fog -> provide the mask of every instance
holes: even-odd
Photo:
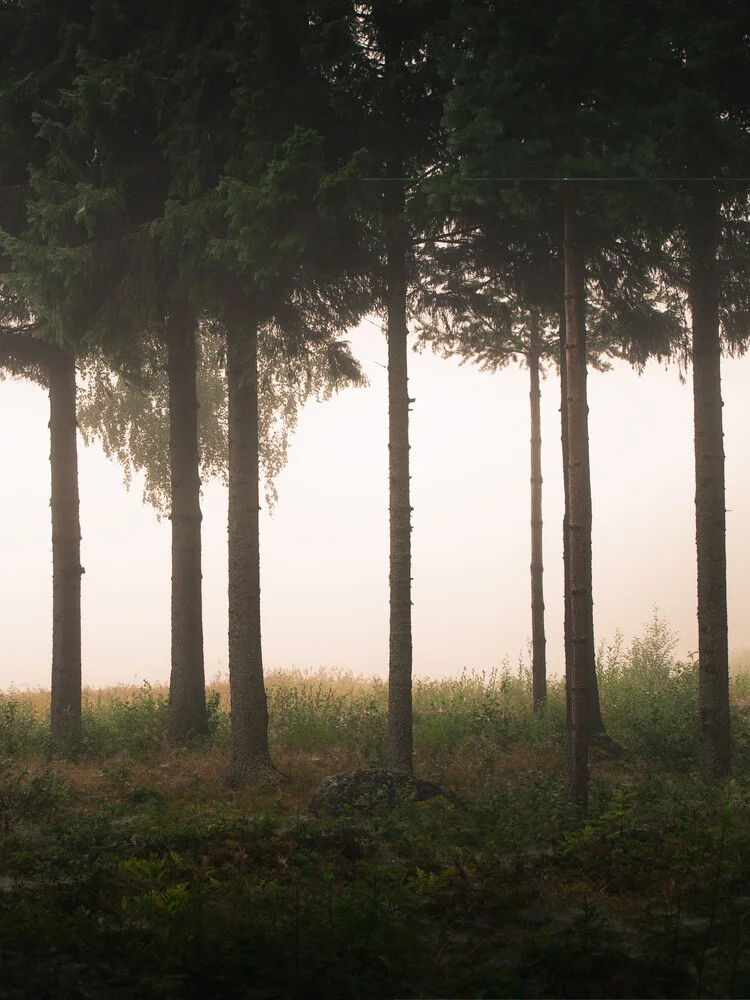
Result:
[[[527,370],[518,368],[490,375],[428,354],[411,354],[413,534],[414,668],[416,676],[439,677],[527,662],[530,631],[529,564],[529,391]],[[370,388],[348,390],[328,402],[306,406],[291,444],[288,464],[277,481],[279,500],[272,517],[263,508],[261,533],[264,661],[267,668],[334,668],[386,676],[388,628],[387,384],[385,339],[369,321],[350,335],[352,346],[371,382]],[[610,641],[619,627],[628,642],[652,616],[654,605],[679,636],[678,656],[697,649],[691,383],[681,384],[676,370],[650,365],[641,377],[619,362],[611,372],[589,374],[596,641]],[[127,492],[119,468],[79,442],[83,577],[82,591],[84,683],[94,686],[169,679],[170,529],[141,501],[140,480]],[[48,407],[45,391],[28,383],[8,381],[0,384],[0,458],[4,472],[0,524],[0,688],[48,685],[51,654],[51,568]],[[727,360],[722,367],[725,429],[730,647],[750,647],[747,568],[750,564],[750,359]],[[552,371],[542,384],[545,562],[549,672],[562,670],[562,488],[559,418],[559,381]],[[206,677],[227,671],[226,490],[218,483],[206,483],[203,498],[204,618]]]

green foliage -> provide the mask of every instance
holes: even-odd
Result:
[[[7,837],[12,829],[21,824],[50,824],[57,813],[63,806],[69,793],[68,783],[50,766],[45,767],[41,772],[32,774],[28,767],[20,767],[9,759],[3,759],[0,763],[0,826]]]
[[[383,765],[385,759],[387,732],[387,690],[384,684],[377,682],[370,692],[349,696],[337,693],[333,677],[329,683],[323,680],[316,682],[300,678],[299,683],[271,688],[269,692],[270,736],[272,744],[282,750],[304,753],[316,753],[337,747],[355,747],[369,766]]]
[[[507,660],[502,670],[492,670],[489,674],[464,671],[459,679],[440,682],[417,681],[414,692],[415,732],[416,749],[443,759],[443,767],[448,766],[453,755],[459,753],[490,765],[509,749],[520,745],[547,746],[561,738],[564,732],[564,703],[561,686],[552,684],[544,714],[535,716],[530,710],[532,685],[529,668],[522,661],[513,673]]]
[[[84,756],[109,757],[121,752],[141,757],[154,753],[162,748],[165,737],[168,705],[165,695],[154,691],[148,682],[144,682],[140,690],[128,698],[113,697],[106,700],[91,701],[90,696],[84,698],[82,716],[81,751]]]
[[[27,774],[2,775],[0,798],[11,785],[16,803],[12,824],[0,831],[3,886],[0,947],[27,957],[26,970],[13,968],[15,986],[53,951],[116,988],[146,996],[221,995],[290,995],[516,997],[628,995],[678,997],[704,996],[727,996],[746,972],[748,955],[736,936],[750,835],[747,789],[736,785],[729,797],[695,779],[658,773],[645,780],[628,771],[602,775],[594,785],[590,821],[580,824],[567,800],[565,767],[520,767],[457,807],[439,799],[336,821],[311,820],[295,806],[277,808],[262,800],[235,802],[217,787],[209,804],[199,794],[176,801],[148,786],[114,786],[105,774],[103,788],[72,798],[65,785],[34,787]]]
[[[597,666],[602,707],[610,734],[631,752],[643,757],[687,769],[698,765],[698,666],[696,662],[681,663],[674,661],[673,652],[678,640],[656,610],[651,623],[646,626],[642,636],[635,639],[628,650],[624,651],[622,636],[618,634],[610,645],[601,644],[598,651]]]
[[[43,753],[49,741],[48,727],[45,720],[38,715],[29,701],[18,697],[12,691],[5,695],[0,696],[0,758],[21,758]]]
[[[115,460],[121,465],[126,486],[130,488],[133,472],[145,473],[143,499],[155,508],[159,516],[169,516],[171,504],[171,478],[169,456],[169,388],[164,363],[164,350],[155,345],[143,344],[137,358],[130,365],[118,371],[100,355],[84,359],[79,365],[84,377],[79,390],[77,416],[85,443],[99,442],[108,458]],[[217,363],[221,342],[214,332],[204,330],[198,341],[199,354],[197,380],[198,404],[198,426],[202,481],[215,477],[226,483],[227,423],[226,389],[222,370]]]

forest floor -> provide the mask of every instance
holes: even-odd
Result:
[[[334,820],[314,819],[306,808],[317,783],[328,774],[382,764],[386,729],[384,685],[343,674],[275,674],[268,677],[272,754],[287,780],[277,786],[230,791],[221,783],[228,763],[227,690],[219,681],[208,690],[212,735],[188,749],[169,752],[164,745],[165,691],[147,686],[86,693],[82,746],[73,759],[52,759],[45,741],[48,694],[14,692],[0,696],[0,997],[267,998],[748,997],[750,985],[750,675],[740,671],[732,680],[735,781],[724,787],[707,786],[697,775],[696,668],[672,663],[666,638],[657,631],[626,652],[615,645],[599,653],[602,707],[609,732],[625,749],[620,759],[592,758],[590,810],[585,821],[577,819],[568,801],[568,763],[562,685],[552,685],[546,711],[534,717],[526,670],[415,685],[415,772],[450,787],[462,800],[458,805],[441,798]]]

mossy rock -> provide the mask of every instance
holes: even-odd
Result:
[[[309,805],[309,812],[316,817],[330,816],[335,818],[348,809],[361,813],[370,813],[383,806],[392,809],[405,801],[424,801],[441,795],[455,804],[459,801],[454,794],[439,784],[387,769],[370,769],[336,774],[324,779],[314,793]]]

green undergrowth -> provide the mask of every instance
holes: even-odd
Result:
[[[228,761],[228,718],[221,683],[208,692],[211,734],[188,749],[169,752],[164,745],[165,693],[153,687],[89,694],[77,753],[60,760],[47,742],[45,712],[24,696],[6,696],[0,706],[0,996],[37,997],[425,998],[580,997],[741,997],[750,994],[750,784],[745,675],[733,678],[735,781],[725,788],[706,785],[697,775],[697,667],[673,662],[674,637],[658,617],[627,651],[619,639],[598,653],[602,708],[608,730],[625,751],[617,760],[593,756],[590,811],[582,821],[569,806],[563,687],[553,684],[544,711],[532,714],[526,668],[415,685],[415,758],[419,775],[449,784],[460,801],[432,800],[333,821],[311,818],[306,807],[317,781],[338,770],[381,764],[384,760],[386,691],[383,684],[324,674],[270,680],[271,751],[287,780],[278,786],[230,791],[221,783]]]
[[[150,780],[102,773],[98,782],[82,787],[52,764],[36,772],[6,762],[0,770],[0,954],[4,963],[4,988],[17,987],[27,996],[238,997],[641,997],[746,996],[750,983],[747,916],[750,867],[750,787],[737,783],[727,789],[709,788],[695,776],[636,771],[620,762],[603,763],[593,781],[591,811],[585,823],[576,820],[567,800],[565,762],[559,757],[507,761],[512,772],[457,805],[439,799],[332,821],[311,818],[302,802],[261,788],[230,794],[218,785],[173,791]]]

